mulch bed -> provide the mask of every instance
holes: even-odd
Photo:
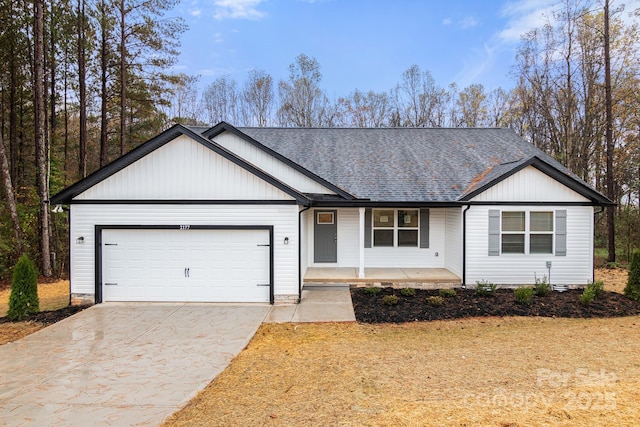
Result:
[[[24,322],[31,321],[40,323],[46,326],[55,323],[81,311],[89,307],[91,305],[75,305],[71,306],[68,306],[57,310],[40,312],[23,319],[19,322]],[[13,322],[6,317],[0,317],[0,324]]]
[[[357,321],[365,323],[400,323],[418,321],[440,320],[488,316],[526,316],[580,318],[630,316],[640,314],[640,303],[632,300],[618,293],[608,292],[596,299],[588,306],[580,305],[579,300],[582,290],[569,290],[565,292],[551,292],[545,296],[534,296],[529,306],[516,303],[513,289],[499,289],[491,296],[480,296],[472,289],[456,289],[456,296],[444,298],[444,303],[440,306],[432,306],[426,303],[427,297],[440,295],[437,290],[416,290],[416,296],[402,296],[400,289],[384,288],[378,295],[370,295],[365,292],[365,288],[353,288],[351,294]],[[382,298],[387,295],[395,295],[400,299],[396,305],[385,305]]]

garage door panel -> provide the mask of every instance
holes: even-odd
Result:
[[[103,230],[103,301],[142,301],[269,302],[269,286],[256,286],[269,283],[270,252],[269,243],[269,230]],[[107,286],[106,283],[118,283],[114,286]]]

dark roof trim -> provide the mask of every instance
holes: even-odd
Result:
[[[74,205],[111,205],[115,204],[136,205],[295,205],[299,203],[295,200],[218,200],[196,199],[166,199],[162,200],[142,199],[82,199],[80,200],[72,200],[67,204]]]
[[[605,196],[573,177],[559,170],[545,161],[536,156],[532,156],[531,158],[473,191],[458,199],[462,202],[469,201],[474,197],[509,177],[529,166],[532,166],[552,178],[576,192],[592,201],[592,205],[606,206],[615,204]]]
[[[312,202],[313,207],[360,207],[377,207],[400,208],[409,207],[413,208],[426,207],[442,208],[451,207],[460,207],[462,203],[456,202],[422,201],[411,202],[395,201],[376,201],[364,200],[343,201],[328,201],[321,200]]]
[[[285,157],[279,153],[267,147],[258,141],[245,134],[233,126],[223,121],[213,127],[203,132],[202,135],[210,139],[214,138],[224,132],[227,131],[245,140],[257,148],[276,158],[289,166],[299,172],[318,183],[330,189],[344,198],[349,200],[356,199],[356,197],[340,188],[330,182],[308,170],[300,165]]]
[[[177,124],[119,158],[76,183],[58,193],[51,198],[51,204],[69,204],[73,198],[152,152],[181,135],[185,135],[262,179],[294,198],[298,203],[306,205],[310,203],[309,199],[301,193],[260,169],[233,154],[182,125]]]

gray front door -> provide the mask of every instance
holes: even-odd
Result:
[[[326,262],[327,263],[333,263],[337,262],[337,211],[333,210],[315,211],[314,224],[314,261],[318,263]]]

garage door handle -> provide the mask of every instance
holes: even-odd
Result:
[[[190,272],[190,268],[185,268],[184,273],[185,277],[187,278],[191,277],[189,276]]]
[[[269,284],[258,284],[255,286],[272,286]]]
[[[265,247],[269,247],[272,245],[268,244],[259,244],[256,246]]]
[[[105,283],[105,286],[113,286],[118,285],[117,283]]]

